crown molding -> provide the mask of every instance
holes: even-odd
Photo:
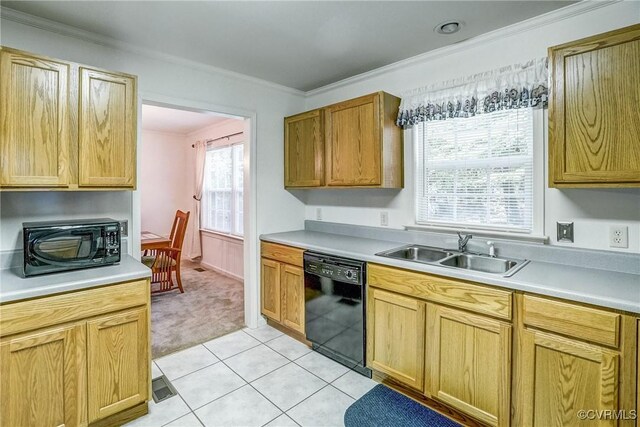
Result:
[[[4,6],[0,6],[0,18],[83,41],[144,56],[150,58],[184,66],[209,73],[222,75],[226,77],[241,80],[290,94],[305,97],[305,92],[300,90],[237,72],[172,55],[148,48],[129,43],[64,24],[51,20],[14,10]]]
[[[455,44],[433,50],[384,66],[308,91],[304,94],[309,97],[318,95],[390,72],[402,68],[430,61],[445,56],[470,49],[476,46],[507,37],[571,18],[591,11],[623,1],[624,0],[584,0],[577,3],[504,27],[468,39]]]

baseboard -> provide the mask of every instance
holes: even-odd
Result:
[[[104,427],[121,426],[145,415],[148,413],[148,404],[146,401],[133,407],[99,420],[90,423],[90,427]]]
[[[209,269],[227,277],[240,281],[243,281],[244,279],[243,277],[235,274],[203,261],[200,261],[199,264],[200,264],[208,269]]]

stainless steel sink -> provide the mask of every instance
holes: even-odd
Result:
[[[510,271],[524,262],[525,261],[510,259],[500,258],[474,254],[463,254],[459,254],[440,261],[440,265],[489,273],[509,275],[515,273]]]
[[[462,253],[457,251],[418,245],[409,245],[378,253],[376,255],[395,259],[467,270],[493,274],[499,274],[505,277],[508,277],[514,274],[529,262],[526,260],[522,260],[497,257],[492,257],[487,255],[470,253]]]
[[[376,254],[377,255],[397,259],[417,262],[432,263],[436,262],[453,255],[453,252],[431,247],[418,245],[410,245],[394,249]]]

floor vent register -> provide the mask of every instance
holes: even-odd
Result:
[[[154,402],[158,403],[165,400],[177,395],[177,392],[166,376],[162,375],[162,376],[152,379],[152,395]]]

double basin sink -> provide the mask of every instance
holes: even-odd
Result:
[[[414,262],[475,271],[486,273],[497,274],[507,277],[511,276],[526,264],[527,260],[510,259],[501,257],[494,257],[482,254],[468,253],[419,245],[409,245],[378,253],[376,255],[389,258]]]

